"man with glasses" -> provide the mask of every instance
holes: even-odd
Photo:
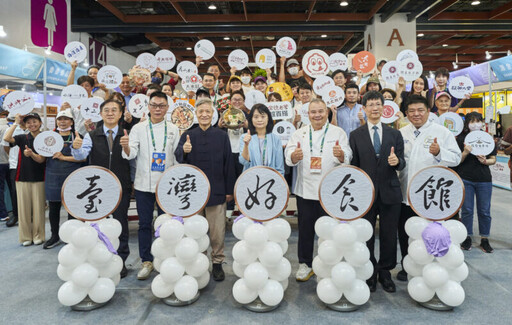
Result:
[[[122,108],[121,103],[113,99],[110,99],[103,102],[100,107],[100,114],[103,120],[103,127],[100,127],[86,134],[82,140],[77,130],[75,136],[72,147],[72,156],[77,160],[85,160],[88,156],[90,165],[97,165],[109,169],[117,176],[121,183],[122,187],[122,196],[121,201],[117,209],[113,212],[113,217],[121,223],[122,231],[119,237],[120,244],[117,251],[123,262],[123,268],[121,272],[121,279],[127,275],[125,263],[129,254],[128,237],[129,239],[128,220],[127,212],[129,205],[131,189],[130,168],[128,160],[122,159],[121,153],[122,147],[119,141],[126,132],[118,123],[122,116]]]
[[[448,129],[443,126],[428,121],[430,111],[428,108],[428,102],[426,98],[419,95],[411,95],[406,102],[406,115],[411,124],[399,129],[404,139],[404,155],[407,166],[399,172],[399,176],[402,192],[402,203],[398,228],[398,234],[402,258],[402,262],[408,251],[408,242],[409,238],[405,231],[405,224],[408,219],[416,214],[411,208],[407,199],[407,189],[410,181],[418,171],[424,168],[432,166],[439,166],[453,167],[459,165],[461,158],[461,152],[454,136]],[[405,270],[401,270],[397,275],[397,279],[401,281],[407,281],[407,274]]]
[[[134,184],[137,209],[139,220],[138,238],[139,244],[139,252],[142,262],[142,267],[137,276],[140,281],[148,278],[153,269],[151,250],[153,236],[152,231],[153,212],[156,200],[155,191],[157,183],[164,171],[176,163],[174,155],[179,139],[179,131],[177,127],[166,120],[166,114],[169,107],[166,94],[158,91],[151,94],[148,107],[150,115],[148,119],[135,125],[129,136],[126,132],[119,141],[123,149],[122,158],[129,160],[137,158],[136,172]],[[164,213],[157,205],[159,215]]]
[[[374,272],[371,278],[367,280],[371,293],[376,290],[377,278],[386,292],[396,292],[395,285],[391,278],[390,270],[395,269],[397,257],[397,230],[402,198],[397,172],[405,167],[403,138],[400,132],[381,123],[384,99],[382,94],[377,91],[369,91],[364,96],[362,102],[367,118],[367,123],[353,131],[349,141],[353,154],[351,164],[362,169],[370,176],[375,188],[375,199],[371,208],[364,218],[368,220],[374,229],[379,214],[379,259],[377,263],[374,252],[375,240],[374,234],[367,243],[370,254],[370,259],[374,267]]]

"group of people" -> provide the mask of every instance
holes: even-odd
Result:
[[[395,292],[395,286],[390,273],[397,265],[397,241],[400,245],[402,261],[407,252],[409,239],[404,229],[406,221],[415,214],[408,202],[406,192],[409,181],[421,169],[430,166],[446,166],[456,170],[464,182],[466,193],[460,216],[468,231],[468,238],[462,244],[462,249],[472,249],[474,200],[476,196],[481,249],[488,253],[492,252],[489,240],[491,220],[490,211],[492,184],[489,166],[495,163],[496,151],[487,156],[472,156],[470,146],[464,144],[464,138],[470,132],[484,128],[482,116],[477,113],[466,114],[463,132],[457,138],[445,127],[429,120],[429,113],[442,114],[449,111],[457,111],[461,104],[447,92],[448,71],[442,67],[435,72],[435,88],[429,89],[427,79],[423,76],[412,82],[411,91],[405,91],[405,80],[383,90],[379,72],[385,62],[379,62],[377,71],[365,81],[361,72],[354,76],[340,70],[331,73],[334,83],[345,91],[345,102],[338,107],[328,107],[313,91],[311,79],[303,73],[297,60],[281,58],[279,77],[267,72],[267,77],[259,76],[253,80],[249,69],[238,72],[234,68],[226,84],[220,79],[219,65],[211,65],[202,77],[203,87],[186,97],[194,102],[197,124],[185,131],[179,129],[166,118],[180,77],[173,72],[156,70],[151,84],[135,88],[127,73],[117,91],[108,90],[96,80],[97,67],[90,67],[87,76],[79,77],[77,83],[87,91],[89,97],[97,96],[105,99],[100,108],[101,121],[96,124],[82,118],[79,107],[63,103],[57,116],[56,130],[63,138],[65,147],[51,158],[42,157],[34,149],[34,140],[41,129],[42,121],[37,113],[12,117],[14,124],[3,129],[5,153],[0,153],[0,165],[10,163],[5,173],[10,172],[12,184],[14,215],[9,221],[11,225],[19,219],[19,241],[24,246],[44,244],[44,248],[52,248],[59,244],[59,229],[61,206],[60,190],[65,179],[71,172],[87,164],[101,166],[111,170],[121,181],[123,192],[121,202],[112,216],[122,224],[118,253],[125,262],[130,252],[127,213],[133,190],[139,219],[138,242],[142,266],[137,275],[138,279],[148,279],[153,269],[151,249],[155,205],[159,215],[164,213],[156,203],[155,190],[159,178],[168,167],[183,163],[195,165],[205,173],[211,185],[211,193],[204,210],[198,213],[207,217],[211,244],[212,274],[215,281],[222,281],[225,276],[223,269],[226,218],[234,208],[233,191],[237,177],[246,169],[256,166],[269,166],[287,177],[297,201],[298,223],[298,260],[297,281],[307,281],[313,274],[312,266],[316,220],[326,214],[319,201],[318,190],[323,176],[336,166],[351,165],[359,167],[369,175],[375,187],[375,200],[370,210],[363,216],[374,226],[379,221],[379,258],[374,255],[375,235],[367,242],[375,272],[367,282],[372,292],[379,281],[386,292]],[[264,103],[245,107],[245,92],[255,89],[265,93],[268,86],[277,81],[287,83],[293,91],[292,103],[295,115],[290,121],[297,128],[284,148],[280,138],[272,133],[274,122],[271,112]],[[228,128],[221,117],[216,125],[212,125],[213,116],[229,107],[239,108],[247,119],[237,128]],[[133,118],[126,107],[137,91],[149,95],[148,114],[141,119]],[[381,123],[384,100],[393,100],[401,107],[400,120],[390,125]],[[45,240],[45,201],[48,201],[51,237]],[[267,101],[282,101],[281,94],[269,92]],[[299,110],[307,104],[309,121],[303,121]],[[407,273],[402,269],[397,276],[399,280],[407,281]],[[76,66],[74,62],[68,83],[73,83]],[[122,277],[127,275],[128,269],[123,265]]]

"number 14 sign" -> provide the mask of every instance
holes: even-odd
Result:
[[[90,60],[89,64],[94,65],[101,67],[107,64],[106,56],[106,52],[107,50],[106,45],[98,41],[91,38],[89,38],[89,56]]]

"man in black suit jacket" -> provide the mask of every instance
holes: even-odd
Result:
[[[367,92],[362,100],[363,108],[368,119],[366,124],[351,132],[349,144],[353,152],[351,164],[361,168],[370,176],[375,188],[375,200],[370,210],[364,217],[375,227],[377,213],[379,217],[379,224],[380,228],[379,235],[380,253],[379,262],[376,261],[374,253],[375,235],[367,242],[370,253],[370,258],[374,266],[374,274],[367,282],[372,292],[376,291],[377,275],[385,291],[390,292],[395,292],[395,285],[391,279],[390,271],[396,266],[397,252],[397,230],[402,198],[400,184],[397,174],[397,170],[401,170],[405,167],[403,138],[400,132],[382,124],[380,120],[383,110],[384,99],[381,93],[374,91]]]

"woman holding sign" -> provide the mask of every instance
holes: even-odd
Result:
[[[252,108],[248,118],[249,130],[240,139],[240,148],[241,154],[239,157],[239,161],[243,166],[244,171],[255,166],[267,166],[277,170],[284,176],[284,163],[281,139],[272,133],[274,123],[269,109],[263,104],[256,104]]]
[[[457,142],[462,152],[461,162],[456,170],[459,175],[463,180],[465,189],[465,196],[463,204],[461,208],[461,221],[466,227],[468,235],[465,241],[461,243],[461,248],[465,250],[470,250],[472,245],[473,225],[474,201],[476,196],[479,231],[481,238],[480,248],[487,253],[492,253],[494,249],[490,246],[488,238],[490,233],[491,222],[490,209],[492,190],[492,178],[489,166],[496,164],[496,147],[490,135],[487,142],[484,138],[475,138],[478,140],[469,140],[468,134],[480,131],[484,125],[482,115],[476,112],[472,112],[466,115],[463,132],[457,137]],[[475,151],[479,148],[488,143],[491,147],[490,153],[485,155]]]

